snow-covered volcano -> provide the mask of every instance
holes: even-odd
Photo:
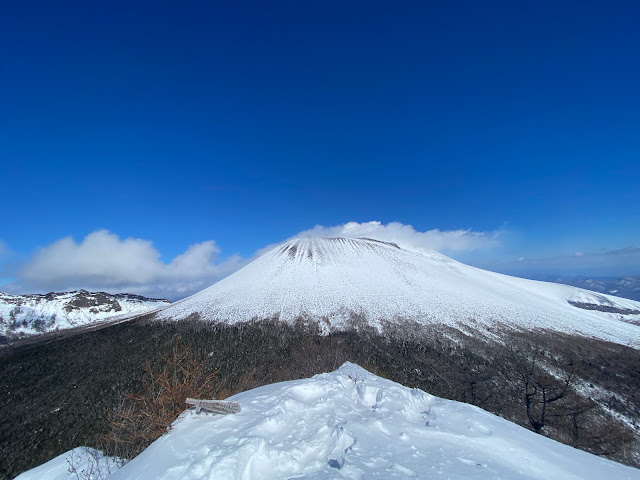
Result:
[[[303,238],[286,242],[268,252],[237,272],[199,293],[174,304],[158,314],[158,318],[179,320],[196,313],[204,320],[234,323],[243,321],[276,317],[283,321],[291,322],[300,317],[317,320],[326,331],[344,328],[348,321],[356,317],[379,329],[385,322],[414,321],[423,324],[470,324],[479,327],[497,324],[531,329],[540,328],[579,333],[640,347],[640,328],[633,322],[640,322],[640,303],[573,287],[512,277],[467,266],[436,252],[413,251],[394,244],[370,239],[322,238]]]

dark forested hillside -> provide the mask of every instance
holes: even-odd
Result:
[[[273,320],[236,325],[208,324],[192,319],[180,322],[157,322],[144,318],[131,322],[56,340],[2,349],[0,355],[0,478],[10,478],[78,445],[102,446],[102,436],[109,431],[107,413],[119,405],[125,393],[139,391],[147,364],[159,366],[176,345],[190,349],[212,371],[217,370],[216,378],[230,394],[274,382],[300,378],[335,369],[347,360],[357,363],[375,373],[439,396],[475,404],[535,431],[583,449],[637,466],[635,421],[640,418],[640,351],[623,346],[559,333],[510,331],[493,332],[491,338],[468,328],[463,332],[443,327],[402,332],[397,329],[381,334],[363,327],[328,336],[319,335],[315,327],[301,321],[292,326]]]

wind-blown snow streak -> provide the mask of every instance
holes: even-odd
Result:
[[[520,427],[474,406],[439,398],[373,375],[356,365],[347,363],[335,372],[306,379],[264,386],[232,397],[242,405],[241,413],[224,416],[206,416],[185,412],[170,432],[159,439],[140,455],[111,476],[110,480],[177,480],[214,479],[218,480],[339,479],[372,479],[388,480],[414,478],[487,479],[595,480],[608,479],[626,480],[640,479],[640,471],[561,444]]]
[[[306,238],[290,241],[271,250],[237,272],[199,293],[176,303],[158,314],[158,318],[180,320],[195,312],[206,320],[232,323],[276,316],[289,323],[299,316],[322,320],[326,330],[342,328],[351,314],[360,314],[373,326],[380,327],[384,321],[393,321],[402,318],[425,324],[442,323],[453,325],[471,322],[476,327],[496,324],[531,329],[542,328],[591,336],[638,347],[640,343],[640,327],[627,323],[640,321],[640,303],[573,287],[512,277],[467,266],[438,253],[409,251],[395,244],[368,239],[320,238]],[[608,311],[580,308],[575,305],[606,305]]]

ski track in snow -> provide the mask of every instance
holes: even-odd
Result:
[[[542,328],[571,333],[578,333],[636,347],[640,346],[640,327],[625,322],[640,321],[640,314],[623,314],[584,309],[571,305],[568,301],[640,312],[640,302],[592,292],[574,287],[507,276],[464,265],[438,253],[410,251],[392,244],[366,239],[320,238],[304,238],[290,241],[268,252],[237,272],[197,294],[175,303],[158,314],[158,318],[179,320],[197,312],[206,320],[232,323],[274,317],[290,323],[298,317],[330,321],[325,332],[343,327],[353,313],[363,315],[372,326],[380,328],[382,322],[404,318],[423,324],[443,323],[453,326],[470,322],[475,326],[504,325],[529,329]]]

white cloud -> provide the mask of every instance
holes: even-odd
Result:
[[[301,232],[292,238],[313,236],[322,237],[345,237],[349,238],[366,237],[395,243],[405,247],[423,250],[434,250],[442,252],[456,252],[471,251],[499,246],[501,231],[489,232],[477,232],[469,230],[448,230],[444,231],[437,229],[428,230],[423,232],[415,230],[413,226],[396,222],[392,222],[385,225],[378,221],[372,221],[363,223],[351,222],[337,226],[327,227],[318,225],[312,229]]]
[[[241,267],[247,261],[237,256],[216,262],[220,249],[213,240],[192,245],[183,253],[177,256],[170,263],[164,263],[160,258],[160,254],[150,241],[136,238],[122,239],[117,235],[106,230],[99,230],[88,235],[79,243],[67,236],[42,249],[17,273],[18,282],[8,285],[7,290],[26,292],[71,290],[81,288],[92,290],[122,291],[175,299],[198,291]]]
[[[160,253],[151,241],[137,238],[122,238],[106,230],[99,230],[89,234],[79,243],[71,237],[65,237],[41,249],[20,269],[12,274],[17,280],[2,286],[3,290],[13,293],[28,293],[82,289],[133,293],[175,300],[200,291],[237,270],[275,245],[266,246],[249,259],[235,255],[220,261],[221,248],[212,240],[192,245],[167,263],[162,261]],[[384,225],[379,222],[374,221],[363,223],[352,222],[331,227],[317,226],[292,237],[309,236],[334,237],[366,237],[397,243],[407,248],[458,252],[471,251],[499,245],[499,232],[486,233],[467,230],[442,231],[435,229],[423,232],[417,231],[411,226],[395,222]]]

